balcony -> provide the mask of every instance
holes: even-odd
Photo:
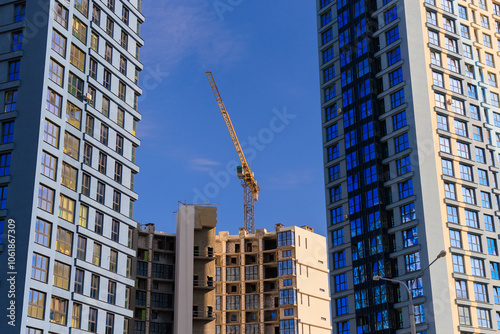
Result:
[[[213,280],[214,279],[204,280],[194,279],[193,282],[193,287],[196,289],[215,289],[215,284]]]
[[[193,319],[198,320],[207,321],[211,321],[215,320],[215,315],[213,311],[203,311],[193,310]]]
[[[213,248],[209,248],[205,251],[201,250],[196,246],[195,245],[193,255],[195,259],[210,261],[211,261],[215,259]]]

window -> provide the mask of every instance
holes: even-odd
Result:
[[[38,208],[51,213],[53,212],[54,190],[49,188],[44,185],[40,185],[38,195]]]
[[[69,73],[68,86],[68,92],[79,99],[81,99],[83,95],[83,89],[84,83],[82,79],[81,79],[71,72]]]
[[[453,267],[455,272],[461,273],[465,273],[463,260],[463,256],[462,255],[452,254]]]
[[[121,81],[119,81],[118,97],[122,100],[125,101],[126,99],[126,84]]]
[[[405,263],[406,271],[407,273],[416,271],[421,269],[420,262],[420,257],[419,252],[416,252],[416,253],[405,255]]]
[[[114,190],[113,195],[113,200],[112,207],[114,211],[120,212],[121,200],[121,193],[116,190]]]
[[[345,250],[337,253],[334,253],[334,267],[335,269],[340,268],[345,266],[346,264]]]
[[[409,148],[408,133],[405,133],[395,138],[394,139],[395,148],[395,152],[398,153],[405,150]]]
[[[93,32],[91,34],[91,49],[95,51],[96,52],[98,52],[99,40],[99,36]]]
[[[73,233],[67,230],[60,227],[58,227],[57,232],[56,245],[56,249],[59,253],[60,252],[69,256],[71,256],[72,252],[72,245]]]
[[[95,218],[94,231],[96,233],[100,235],[102,235],[103,231],[104,215],[104,214],[100,212],[96,212]]]
[[[102,124],[101,125],[100,138],[100,142],[105,145],[109,144],[108,143],[108,139],[109,129],[106,125]]]
[[[113,334],[114,332],[114,315],[110,313],[106,313],[106,321],[105,334]]]
[[[443,73],[433,72],[433,84],[439,87],[444,87],[443,77]]]
[[[53,30],[52,35],[52,40],[51,47],[53,50],[64,58],[66,54],[66,46],[67,40],[65,37],[55,30]],[[21,37],[22,39],[22,34]]]
[[[441,66],[441,54],[435,51],[431,51],[431,63],[437,66]]]
[[[400,175],[402,175],[411,171],[411,160],[410,156],[408,156],[401,159],[397,160],[396,161],[396,165],[398,177]]]
[[[126,51],[128,48],[128,34],[123,30],[122,29],[121,34],[120,44]]]
[[[387,32],[386,33],[386,44],[388,45],[393,43],[394,42],[399,39],[399,27],[397,26]]]
[[[123,142],[124,138],[122,136],[118,135],[116,137],[116,149],[115,149],[118,154],[123,155]]]
[[[462,84],[461,80],[451,77],[449,78],[450,82],[450,90],[454,92],[459,94],[463,94],[462,88]]]
[[[108,16],[106,24],[106,32],[109,36],[113,37],[114,26],[114,22]]]
[[[467,165],[461,164],[460,165],[460,177],[464,180],[473,182],[472,170],[472,167]]]
[[[91,298],[98,299],[99,297],[99,290],[100,278],[98,275],[92,274],[91,278],[90,295]]]
[[[445,101],[445,95],[443,94],[435,93],[435,106],[440,108],[443,109],[447,109]]]
[[[393,116],[393,129],[394,131],[399,129],[407,125],[406,112],[407,111],[404,111],[400,113]]]
[[[74,36],[83,43],[86,44],[87,26],[81,21],[76,17],[74,15],[73,19],[72,30],[73,36]]]
[[[68,11],[64,6],[60,4],[56,1],[54,6],[55,20],[57,22],[65,28],[67,28],[68,18]]]
[[[79,154],[79,146],[80,142],[79,139],[68,132],[65,132],[64,141],[64,153],[77,160],[78,160]]]
[[[85,70],[85,58],[86,56],[84,52],[78,48],[73,44],[71,44],[70,60],[71,64],[72,64],[81,71],[84,72]]]
[[[62,96],[58,94],[49,88],[47,91],[47,98],[46,109],[50,112],[59,117],[60,117],[60,113],[62,100]],[[17,91],[16,93],[16,102],[17,100]]]
[[[47,280],[47,274],[49,258],[45,256],[35,253],[33,254],[32,263],[32,267],[31,278],[45,283]]]
[[[448,222],[452,223],[459,224],[458,211],[457,207],[449,206],[448,204],[447,209],[447,216]]]
[[[74,222],[75,202],[76,204],[75,200],[71,199],[66,196],[61,194],[60,196],[59,205],[59,212],[58,216],[63,219],[72,223]]]
[[[443,175],[454,176],[453,163],[451,160],[446,159],[442,159],[442,171]]]
[[[485,153],[484,149],[477,147],[475,148],[476,160],[476,161],[482,163],[486,163],[485,154]]]
[[[336,299],[336,315],[339,316],[344,314],[348,314],[349,312],[348,297],[344,297],[342,298]]]
[[[468,239],[469,250],[472,251],[478,252],[482,252],[481,239],[479,235],[471,234],[472,233],[467,233]]]
[[[454,121],[455,129],[455,133],[462,136],[467,137],[467,125],[466,123],[455,119]]]
[[[450,230],[450,242],[452,247],[458,248],[462,248],[462,244],[460,231],[454,230]]]
[[[332,245],[335,246],[339,245],[344,243],[344,229],[340,229],[338,230],[332,231]]]
[[[342,274],[335,276],[335,292],[339,292],[347,289],[347,274],[343,273],[345,274]]]
[[[15,111],[17,110],[17,90],[13,90],[11,91],[6,91],[5,96],[5,106],[4,111],[5,113]]]
[[[418,244],[418,236],[417,227],[413,227],[413,228],[406,230],[405,230],[402,232],[403,236],[403,244],[405,248],[408,247],[410,247]]]
[[[406,198],[412,195],[413,195],[413,186],[412,179],[409,179],[409,180],[402,182],[398,184],[399,190],[399,198],[402,199]]]
[[[66,114],[66,122],[78,129],[80,129],[81,124],[82,110],[73,104],[68,101],[67,103]]]
[[[79,236],[78,235],[77,248],[77,258],[83,261],[86,261],[86,251],[87,239],[83,237]]]
[[[389,81],[390,87],[392,87],[403,81],[403,73],[402,68],[401,68],[389,73]]]
[[[485,277],[484,262],[482,259],[475,258],[471,257],[471,274],[475,276]]]
[[[117,251],[113,250],[111,250],[110,253],[110,259],[109,270],[116,273],[117,269],[118,253]]]
[[[465,209],[464,211],[465,217],[465,221],[467,226],[475,228],[479,228],[478,215],[478,213],[477,212]]]
[[[96,196],[96,201],[101,204],[104,204],[105,196],[105,184],[99,181],[98,180]]]
[[[87,17],[88,13],[88,0],[76,0],[75,3],[75,8],[86,17]]]
[[[451,153],[450,139],[445,137],[441,137],[440,135],[440,150],[446,153]]]
[[[500,265],[499,263],[490,261],[490,264],[491,278],[496,280],[500,280]]]
[[[493,217],[489,215],[485,214],[483,214],[483,218],[484,226],[485,230],[493,232],[495,231],[493,221]]]
[[[458,306],[459,322],[462,325],[471,325],[470,312],[470,310],[468,306]]]
[[[472,188],[470,188],[462,186],[463,201],[466,203],[472,204],[476,204],[475,194],[475,190]]]
[[[61,262],[56,261],[54,262],[53,279],[53,285],[60,288],[67,290],[69,290],[70,269],[70,265],[65,264]]]
[[[492,328],[490,316],[490,311],[486,309],[477,308],[478,324],[479,327]]]
[[[58,148],[59,134],[59,127],[53,123],[47,120],[46,120],[44,124],[44,141],[51,145],[57,148]]]
[[[412,220],[416,219],[416,215],[414,203],[411,203],[400,207],[401,217],[402,223],[406,223]]]
[[[41,165],[41,174],[46,176],[55,181],[56,174],[57,162],[57,158],[45,152],[42,152]],[[0,172],[3,171],[0,175],[8,175],[10,167],[10,159],[11,153],[0,155]]]
[[[77,303],[73,303],[72,320],[71,327],[79,329],[81,326],[81,321],[82,305]]]
[[[493,255],[497,256],[498,254],[497,244],[495,239],[489,238],[487,238],[487,243],[488,253],[489,255]]]
[[[121,56],[120,57],[120,65],[119,67],[120,71],[123,75],[127,75],[127,59],[125,57]]]
[[[404,95],[404,89],[402,89],[390,95],[391,101],[391,108],[393,108],[393,109],[397,107],[405,102]]]
[[[475,85],[471,84],[467,84],[468,88],[468,95],[469,97],[477,100],[478,98],[477,91],[477,87]]]
[[[452,0],[442,0],[442,4],[441,2],[442,8],[443,10],[450,13],[453,13],[453,5]]]
[[[432,44],[440,46],[439,45],[439,34],[431,30],[430,29],[428,33],[429,37],[429,43]]]
[[[50,247],[52,224],[48,222],[41,219],[37,218],[35,226],[35,238],[34,242],[38,244],[42,245],[46,247]]]
[[[427,11],[426,14],[426,19],[427,23],[435,25],[437,25],[437,17],[436,12],[431,11]]]
[[[24,3],[20,4],[15,5],[14,10],[14,22],[20,22],[25,20],[25,16],[26,4]]]
[[[112,241],[119,242],[119,232],[120,222],[116,220],[113,219],[112,222],[111,239]]]
[[[467,285],[467,281],[457,280],[455,282],[457,298],[466,299],[468,299]]]
[[[31,289],[30,290],[29,294],[28,311],[28,316],[31,317],[43,320],[44,319],[46,294],[43,292]]]
[[[75,293],[79,293],[82,294],[83,292],[84,275],[84,271],[80,269],[76,269],[75,274],[75,284],[74,289]]]
[[[49,79],[51,80],[58,85],[62,87],[63,83],[64,67],[52,59],[50,59],[49,70]]]
[[[88,330],[88,331],[92,333],[96,333],[97,329],[97,314],[98,310],[94,308],[90,307],[89,310]]]
[[[482,207],[487,208],[492,208],[491,202],[491,198],[489,193],[481,191],[480,193],[481,195],[481,201]]]

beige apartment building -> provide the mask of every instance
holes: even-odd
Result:
[[[325,237],[315,234],[311,227],[286,227],[281,224],[277,224],[274,231],[269,232],[264,229],[257,229],[254,235],[241,228],[238,235],[231,235],[227,232],[219,232],[216,238],[216,310],[216,333],[229,334],[325,334],[331,332],[330,305],[326,242]]]
[[[373,281],[373,275],[408,282],[413,300],[417,333],[497,333],[500,328],[500,260],[498,256],[500,145],[499,67],[500,63],[500,1],[494,0],[317,0],[317,11],[326,193],[334,334],[367,333],[410,333],[409,298],[405,288],[383,280]],[[448,254],[421,276],[416,276],[433,261],[442,249]]]

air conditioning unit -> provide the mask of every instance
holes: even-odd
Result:
[[[87,92],[85,96],[87,100],[93,100],[93,98],[92,94],[88,93]]]
[[[448,105],[452,105],[452,103],[453,103],[451,99],[448,99],[447,101]]]
[[[342,114],[343,111],[342,108],[338,108],[337,110],[337,114],[339,115]]]
[[[344,219],[345,221],[349,220],[349,215],[344,215]]]

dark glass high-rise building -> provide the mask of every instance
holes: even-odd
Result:
[[[417,333],[472,333],[493,331],[500,328],[496,320],[500,318],[500,282],[498,250],[499,206],[497,175],[499,170],[500,124],[499,94],[496,64],[500,64],[500,3],[489,0],[454,1],[444,0],[317,0],[317,8],[325,177],[330,259],[333,333],[408,333],[410,325],[408,293],[404,287],[384,280],[373,280],[373,276],[400,280],[408,284],[412,293]],[[434,259],[444,249],[448,254],[416,280],[411,280]]]

